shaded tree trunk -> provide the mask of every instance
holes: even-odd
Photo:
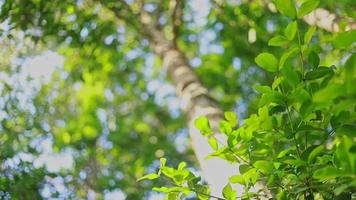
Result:
[[[184,53],[175,45],[176,37],[171,40],[167,40],[163,32],[152,18],[151,14],[147,13],[142,9],[136,12],[131,9],[129,4],[123,0],[119,0],[123,8],[121,10],[116,7],[109,7],[119,19],[123,19],[132,26],[143,36],[148,38],[150,45],[156,54],[161,57],[164,67],[176,88],[176,92],[181,102],[181,108],[186,117],[193,148],[202,170],[203,176],[211,187],[212,193],[216,196],[220,195],[223,187],[228,183],[229,176],[239,174],[238,167],[239,163],[231,164],[219,158],[213,158],[208,160],[204,159],[213,152],[208,143],[207,138],[202,136],[199,131],[195,128],[194,123],[195,119],[202,115],[207,116],[214,131],[218,133],[218,124],[223,116],[223,112],[214,99],[210,96],[207,88],[202,84],[197,76],[192,69]],[[328,31],[339,31],[340,27],[335,25],[337,22],[334,17],[330,17],[330,13],[318,9],[303,18],[309,25],[315,25]],[[176,21],[179,17],[172,20],[172,29],[176,35],[179,30],[180,20]],[[226,137],[222,134],[215,134],[219,141],[226,142]],[[272,3],[267,5],[271,11],[276,12],[276,10]],[[331,20],[320,22],[324,19],[319,16],[328,16]],[[349,22],[349,29],[355,29],[354,22]],[[241,194],[243,190],[242,185],[236,190]],[[256,191],[263,186],[255,187]],[[180,5],[176,1],[175,5]]]
[[[356,22],[353,21],[353,19],[341,19],[334,14],[326,10],[321,8],[317,8],[317,9],[313,11],[307,15],[303,17],[303,20],[308,24],[312,26],[316,26],[330,32],[338,32],[343,29],[340,28],[339,22],[344,20],[347,23],[345,27],[345,30],[351,30],[356,29]]]
[[[156,54],[162,58],[163,66],[175,86],[177,95],[181,102],[181,109],[186,116],[189,133],[192,143],[193,150],[200,165],[204,178],[208,183],[210,185],[212,194],[219,196],[223,188],[229,181],[229,177],[238,173],[238,164],[232,164],[219,158],[212,158],[207,160],[206,157],[213,152],[213,150],[208,143],[208,139],[201,134],[200,131],[195,128],[194,123],[195,119],[203,115],[204,115],[209,119],[212,129],[217,133],[218,129],[218,125],[223,116],[223,112],[214,99],[209,94],[208,90],[201,82],[190,65],[184,53],[177,46],[174,39],[172,40],[167,40],[163,32],[151,23],[149,14],[142,12],[140,16],[140,22],[142,26],[141,34],[149,39],[150,45]],[[215,134],[219,141],[226,142],[226,137],[222,134]],[[240,194],[244,190],[239,185],[237,189]]]
[[[149,39],[149,42],[156,55],[160,56],[163,62],[163,66],[175,86],[177,95],[181,102],[181,109],[186,116],[189,133],[192,143],[193,149],[201,168],[203,176],[210,186],[211,192],[214,196],[221,196],[221,192],[224,186],[229,182],[229,178],[233,175],[239,174],[238,163],[232,164],[220,158],[212,158],[207,160],[206,157],[211,154],[213,150],[208,143],[208,138],[204,137],[194,126],[194,120],[203,115],[207,117],[211,126],[215,133],[215,137],[221,142],[226,142],[226,135],[218,133],[218,125],[223,117],[223,112],[214,99],[209,94],[208,90],[201,82],[190,65],[184,53],[175,45],[176,37],[168,41],[163,32],[152,19],[151,15],[142,9],[136,15],[130,8],[130,6],[122,0],[120,0],[126,10],[131,10],[131,15],[135,16],[139,23],[131,24],[136,27],[137,31],[143,36]],[[119,10],[112,8],[111,9],[120,19],[125,19],[128,17],[121,14]],[[173,29],[175,33],[179,32],[179,23],[173,20]],[[240,184],[235,188],[240,195],[244,190]],[[254,188],[257,190],[263,186]]]
[[[181,109],[186,115],[189,132],[192,142],[193,149],[201,167],[204,177],[211,187],[212,191],[212,194],[216,195],[221,193],[222,189],[229,181],[229,177],[235,174],[238,174],[238,164],[231,164],[219,158],[212,158],[207,160],[206,157],[213,152],[212,148],[209,145],[206,137],[202,136],[200,132],[195,128],[194,123],[195,119],[203,115],[207,116],[214,131],[218,132],[218,124],[222,118],[223,115],[222,111],[214,99],[208,94],[208,90],[200,81],[192,69],[189,65],[187,60],[183,53],[179,49],[172,47],[161,54],[162,56],[163,64],[173,82],[176,87],[176,92],[181,101]],[[221,134],[216,134],[220,142],[221,141],[226,141],[225,135]],[[241,187],[238,191],[242,191]]]
[[[351,18],[341,18],[325,9],[321,8],[317,8],[305,16],[303,17],[303,21],[309,25],[312,26],[316,26],[319,28],[329,32],[338,32],[342,30],[342,29],[339,24],[339,22],[343,21],[346,23],[345,27],[344,27],[346,31],[348,30],[352,30],[356,29],[356,22]],[[277,9],[273,3],[269,2],[265,2],[265,4],[270,11],[276,13]]]

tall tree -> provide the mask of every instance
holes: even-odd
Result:
[[[70,116],[72,120],[79,118],[81,113],[86,116],[96,116],[97,107],[105,105],[102,92],[103,88],[116,89],[109,86],[116,82],[130,81],[132,71],[138,70],[122,66],[121,74],[114,74],[113,63],[131,60],[125,58],[126,49],[137,46],[147,51],[145,44],[148,40],[150,48],[161,60],[160,62],[174,84],[177,94],[181,102],[181,108],[185,115],[193,145],[194,152],[198,159],[206,180],[212,185],[213,193],[219,193],[230,175],[237,173],[237,167],[219,159],[206,160],[205,157],[212,152],[206,138],[201,135],[194,125],[195,119],[202,115],[207,116],[214,130],[219,130],[219,122],[223,117],[222,109],[213,97],[208,88],[204,86],[203,82],[210,86],[214,85],[214,79],[225,75],[224,71],[217,73],[211,71],[209,79],[198,75],[206,73],[207,78],[209,73],[193,69],[188,58],[193,50],[185,51],[196,44],[189,45],[183,36],[187,36],[189,20],[185,20],[184,16],[187,11],[187,2],[182,0],[162,1],[109,1],[105,0],[87,1],[55,1],[51,2],[41,1],[24,1],[8,0],[3,3],[1,15],[2,20],[7,20],[12,28],[19,28],[26,31],[35,41],[40,40],[48,43],[54,41],[58,44],[69,44],[73,47],[85,49],[80,51],[67,48],[61,49],[68,57],[72,57],[71,76],[72,80],[68,81],[74,84],[81,79],[84,83],[79,95],[77,104],[84,106],[77,115]],[[224,43],[226,51],[214,64],[221,64],[225,60],[230,60],[240,56],[246,71],[254,62],[254,58],[263,47],[257,45],[267,40],[265,35],[269,34],[264,25],[269,19],[270,14],[262,15],[267,7],[273,11],[273,4],[262,1],[254,1],[237,5],[227,1],[214,1],[212,11],[216,20],[211,20],[209,25],[223,24],[219,32],[221,36],[217,39]],[[85,145],[91,145],[96,148],[88,152],[90,159],[80,164],[90,167],[89,172],[94,174],[92,180],[87,183],[89,188],[97,188],[98,176],[96,160],[100,157],[98,151],[99,135],[97,130],[103,129],[99,117],[88,117],[79,125],[69,122],[70,131],[75,132],[84,131],[83,137],[87,139]],[[325,11],[317,10],[305,17],[305,21],[312,25],[317,25],[328,31],[339,31],[342,29],[332,21],[329,25],[319,21],[324,19],[320,17],[314,17]],[[76,143],[82,137],[69,134],[64,129],[58,128],[58,142],[64,144],[73,143],[73,146],[80,147],[81,143]],[[139,126],[135,126],[133,121],[125,121],[144,133],[147,129],[147,125],[152,121],[148,120]],[[115,40],[108,37],[122,31],[126,41]],[[68,113],[67,106],[62,106],[56,111],[56,115],[64,115]],[[128,99],[118,102],[123,103],[129,102],[140,104],[124,94],[120,97]],[[135,67],[143,63],[142,58],[135,58],[132,62]],[[252,35],[251,38],[234,37],[238,31],[243,35]],[[74,89],[68,89],[67,97],[79,92]],[[284,18],[278,18],[278,27],[286,24]],[[355,22],[348,20],[348,24],[343,27],[352,29]],[[256,31],[261,33],[262,37],[253,40],[253,36]],[[89,67],[85,69],[72,67],[86,63]],[[136,79],[144,79],[144,73],[136,73]],[[107,43],[109,47],[98,48],[98,43]],[[126,90],[132,90],[145,88],[127,86]],[[223,99],[227,101],[226,105],[236,100],[234,95],[230,100]],[[152,112],[151,116],[162,114],[162,119],[167,113],[156,113]],[[225,141],[225,136],[221,133],[219,141]],[[268,75],[262,75],[265,81],[270,81]],[[236,87],[235,82],[231,81],[225,85],[232,83],[231,88]],[[125,108],[119,108],[125,118]],[[170,127],[161,132],[170,131],[175,127]],[[215,173],[217,168],[225,173]],[[241,26],[236,26],[236,17]],[[250,16],[256,21],[245,19]],[[90,91],[90,88],[96,88],[96,91]],[[148,101],[152,103],[153,99],[149,97]],[[327,8],[332,3],[325,3]],[[112,117],[119,113],[111,113]],[[103,70],[96,69],[99,65]],[[125,77],[120,81],[119,76]],[[255,23],[257,27],[250,27]],[[110,78],[114,81],[105,81]],[[153,127],[162,127],[157,124]],[[68,134],[71,138],[68,143]],[[54,124],[57,119],[52,119]],[[202,60],[206,65],[206,59]],[[136,183],[130,183],[131,187]],[[140,153],[145,151],[141,148]],[[141,82],[136,85],[145,84]],[[234,42],[240,45],[232,44]],[[131,109],[136,111],[140,109]],[[114,157],[111,162],[115,161]]]

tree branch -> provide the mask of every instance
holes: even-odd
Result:
[[[312,26],[316,26],[325,30],[329,32],[338,32],[342,29],[339,24],[340,21],[344,21],[344,19],[347,23],[345,30],[352,30],[356,29],[356,23],[353,19],[347,18],[342,19],[329,11],[321,8],[318,8],[309,14],[303,17],[303,20],[308,24]]]
[[[194,127],[194,120],[202,115],[206,115],[211,123],[213,129],[217,128],[220,121],[222,119],[223,113],[221,109],[213,99],[209,96],[207,88],[202,84],[192,68],[189,64],[189,62],[184,53],[175,46],[172,40],[168,40],[165,36],[162,30],[157,29],[152,18],[152,14],[148,13],[144,10],[137,11],[138,16],[134,19],[139,22],[138,32],[149,39],[150,45],[156,54],[162,58],[162,65],[163,65],[176,88],[177,95],[181,100],[181,109],[186,115],[189,131],[193,144],[194,151],[198,159],[206,180],[211,186],[211,193],[219,194],[222,190],[223,185],[228,182],[231,175],[235,174],[237,169],[238,164],[231,164],[217,158],[213,158],[208,160],[204,159],[212,152],[212,150],[206,138],[200,134],[199,130]],[[110,9],[118,16],[121,16],[120,10],[114,7]],[[126,4],[127,9],[132,13],[126,14],[132,16],[134,13],[131,6]],[[224,171],[224,173],[218,175],[215,173],[217,169]],[[124,0],[119,0],[120,4],[125,4]],[[239,191],[242,191],[242,187],[238,186]],[[226,136],[220,134],[222,138]]]
[[[131,22],[130,25],[135,26],[133,27],[137,30],[141,30],[139,29],[140,25],[138,20],[138,14],[135,14],[135,13],[127,3],[123,0],[118,0],[119,4],[115,3],[116,4],[110,3],[110,4],[106,2],[103,0],[94,0],[99,3],[104,7],[112,11],[117,18],[124,21],[125,23],[130,22]],[[121,6],[123,7],[118,7]]]
[[[164,33],[160,30],[155,27],[155,23],[152,18],[152,16],[143,9],[141,9],[136,13],[131,6],[124,0],[118,0],[118,3],[114,4],[105,4],[104,0],[96,0],[104,6],[113,12],[118,19],[122,19],[131,26],[133,26],[136,31],[141,35],[147,38],[150,42],[151,46],[157,54],[161,56],[168,49],[173,46],[171,41],[168,41],[165,37]]]
[[[170,15],[172,16],[171,21],[173,22],[171,22],[173,34],[173,41],[176,46],[176,41],[179,35],[180,29],[182,22],[183,11],[184,9],[185,4],[184,0],[173,0],[175,1],[170,1],[172,2],[171,4],[173,8],[170,10],[172,10],[172,14]]]
[[[344,18],[340,17],[333,13],[325,9],[321,8],[318,8],[313,11],[307,15],[303,17],[303,21],[309,25],[312,26],[316,26],[329,32],[338,32],[344,29],[345,28],[346,32],[348,30],[352,30],[356,29],[356,22],[354,19],[350,18]],[[274,13],[278,12],[275,6],[272,2],[268,1],[263,1],[264,6],[270,11]],[[221,9],[223,8],[223,2],[218,0],[212,0],[213,4]],[[346,21],[346,27],[341,27],[338,23],[342,21]]]
[[[318,8],[313,11],[307,15],[303,17],[303,21],[309,25],[312,26],[316,26],[329,32],[338,32],[342,30],[342,27],[340,27],[339,22],[344,21],[348,22],[347,23],[346,27],[345,25],[345,30],[352,30],[356,29],[356,21],[350,18],[342,18],[333,13],[332,13],[325,9],[321,8]],[[274,4],[270,2],[265,2],[265,6],[272,12],[277,12],[277,10]]]
[[[156,21],[158,21],[164,10],[164,8],[165,0],[160,0],[157,6],[157,8],[155,12],[155,16],[156,15],[158,20]],[[156,25],[157,30],[162,30],[162,25],[158,22]]]

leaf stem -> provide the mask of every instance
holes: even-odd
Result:
[[[189,188],[191,191],[196,193],[202,195],[206,196],[210,198],[214,198],[218,200],[225,200],[227,199],[223,198],[212,195],[200,192],[191,188]]]
[[[298,26],[297,31],[298,43],[300,55],[301,64],[301,68],[302,80],[305,81],[305,72],[304,61],[304,57],[302,49],[301,38],[299,28],[299,24]],[[299,23],[296,20],[297,24]]]
[[[297,27],[297,31],[298,43],[300,54],[301,69],[302,77],[303,82],[305,82],[306,78],[305,80],[305,74],[304,70],[305,72],[304,63],[304,57],[302,49],[301,38],[299,28],[299,24]],[[306,131],[305,136],[305,149],[307,149],[308,145],[308,135]],[[298,20],[297,23],[298,25]]]
[[[289,120],[290,125],[292,130],[293,138],[295,144],[296,150],[298,154],[299,158],[301,158],[301,154],[298,144],[297,137],[296,139],[295,133],[292,122],[290,111],[289,107],[287,103],[288,102],[285,102],[287,111],[287,113]]]
[[[226,147],[236,158],[240,160],[240,162],[242,161],[249,166],[254,168],[254,166],[249,162],[245,159],[235,153],[230,147],[223,144],[218,140],[219,143],[223,145],[223,147]],[[287,191],[288,192],[289,192],[287,188],[286,188],[282,185],[280,183],[276,182],[276,185],[281,188]],[[260,171],[258,172],[263,176],[267,177],[267,175]]]

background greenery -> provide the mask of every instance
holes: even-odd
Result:
[[[155,186],[171,186],[172,181],[167,178],[136,182],[138,178],[161,169],[159,157],[167,157],[167,166],[176,166],[183,160],[196,177],[200,174],[197,162],[190,148],[185,119],[180,110],[174,89],[166,77],[160,58],[153,53],[147,39],[138,33],[134,21],[120,20],[109,10],[113,7],[118,7],[124,16],[127,11],[116,1],[80,1],[6,0],[1,2],[1,78],[0,175],[0,199],[72,199],[103,198],[111,192],[121,191],[127,199],[157,199],[157,192],[150,190]],[[231,161],[244,163],[240,168],[241,175],[231,177],[231,184],[238,183],[250,188],[259,180],[265,182],[272,195],[279,199],[296,198],[355,199],[356,156],[355,152],[356,94],[355,87],[355,31],[332,33],[308,26],[301,18],[297,19],[289,12],[282,12],[285,8],[277,7],[281,12],[272,12],[268,7],[268,1],[258,0],[242,1],[185,1],[183,19],[177,39],[177,44],[187,57],[201,81],[207,86],[212,97],[218,101],[223,110],[237,112],[239,124],[234,117],[222,123],[222,131],[229,137],[228,146],[222,147],[211,140],[217,156]],[[22,76],[26,58],[37,56],[48,50],[58,53],[64,57],[63,67],[58,67],[47,82]],[[355,18],[355,4],[353,0],[331,1],[318,1],[316,6],[333,12],[342,19]],[[154,20],[162,21],[162,27],[168,36],[173,33],[167,26],[170,15],[168,1],[150,1],[143,2],[145,10],[153,13],[161,10],[161,17]],[[65,162],[64,156],[70,156],[73,162],[71,167],[53,170],[38,160],[49,152]],[[169,192],[171,198],[175,198],[182,192],[191,198],[192,188],[208,192],[208,188],[195,180],[186,190]],[[258,193],[235,194],[228,184],[224,193],[224,199],[247,198],[257,198]],[[179,185],[192,179],[192,172],[184,171],[186,179],[178,180]],[[292,3],[293,10],[304,2],[317,2],[311,0]],[[280,64],[282,56],[289,57],[285,63]],[[275,37],[283,37],[274,43],[270,39]],[[201,129],[206,130],[207,123],[203,123]],[[208,197],[195,192],[203,199]]]

